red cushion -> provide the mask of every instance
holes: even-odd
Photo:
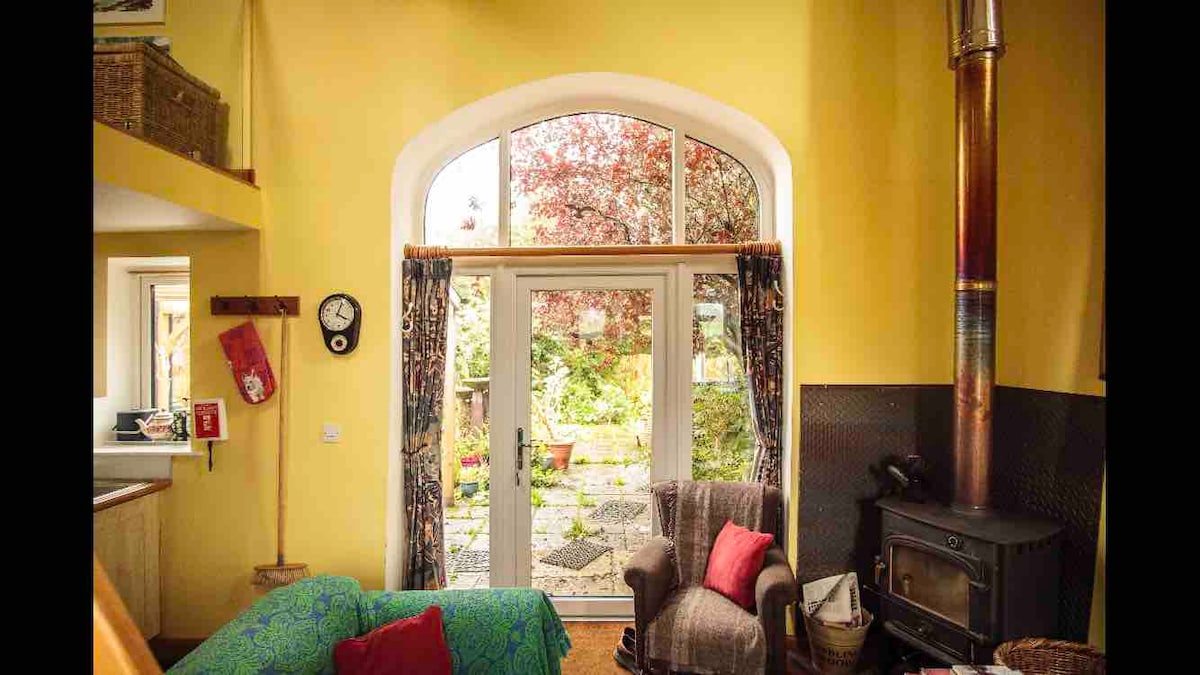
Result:
[[[715,541],[710,554],[703,586],[718,592],[749,611],[755,607],[754,586],[762,568],[766,551],[773,542],[773,534],[756,532],[727,521]]]
[[[420,614],[389,623],[359,637],[339,641],[334,650],[335,671],[340,675],[379,675],[440,674],[451,675],[451,656],[444,637],[441,607],[432,605]]]

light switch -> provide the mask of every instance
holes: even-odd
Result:
[[[322,429],[322,440],[326,443],[337,443],[340,439],[340,426],[333,423],[324,423]]]

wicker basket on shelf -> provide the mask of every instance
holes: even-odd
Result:
[[[220,100],[220,92],[189,73],[170,57],[151,45],[141,42],[94,45],[93,72],[93,112],[96,119],[168,147],[195,159],[219,167],[223,166],[228,120],[228,105]]]
[[[995,664],[1021,671],[1025,675],[1106,675],[1106,659],[1104,654],[1087,645],[1069,641],[1040,638],[1023,638],[1002,643],[994,651],[993,659]]]

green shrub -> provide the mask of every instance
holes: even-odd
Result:
[[[466,483],[483,483],[487,475],[485,470],[480,467],[464,467],[459,472],[458,480],[459,484]]]
[[[550,488],[558,485],[562,478],[561,473],[551,468],[543,468],[547,454],[545,443],[535,442],[530,455],[531,469],[531,488]]]
[[[746,403],[746,393],[744,387],[715,384],[699,384],[693,386],[693,421],[692,474],[693,480],[723,480],[732,481],[745,480],[753,459],[754,445],[753,433]]]
[[[531,505],[536,508],[542,507],[545,503],[544,498],[540,490],[536,488],[531,488]]]
[[[461,459],[472,456],[480,458],[484,463],[490,459],[489,448],[489,424],[485,422],[481,427],[472,428],[467,425],[460,426],[455,443],[455,459],[461,464]]]
[[[455,356],[455,368],[459,378],[468,378],[488,377],[490,368],[490,277],[454,276],[452,283],[460,301],[456,314],[457,330]]]
[[[643,411],[644,403],[623,388],[628,384],[618,371],[619,357],[628,355],[628,346],[620,344],[606,345],[609,349],[571,345],[552,335],[534,335],[532,356],[535,407],[543,411],[555,413],[546,415],[551,435],[556,434],[554,427],[560,424],[581,425],[612,424],[625,424],[638,418]]]

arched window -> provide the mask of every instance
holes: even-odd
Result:
[[[496,137],[459,155],[443,167],[432,181],[426,197],[424,216],[424,243],[460,247],[733,243],[760,239],[759,188],[743,162],[711,144],[693,138],[683,130],[626,115],[603,112],[582,112],[555,117],[507,131],[507,144]],[[502,192],[507,193],[507,229],[501,226]],[[680,216],[685,226],[675,226]]]
[[[544,589],[564,614],[619,617],[633,614],[629,590],[612,570],[654,529],[648,484],[666,478],[737,480],[746,474],[754,449],[740,339],[740,312],[734,256],[693,255],[685,250],[666,255],[572,258],[455,256],[451,281],[442,439],[444,522],[448,583],[456,588],[525,584]],[[394,289],[399,289],[403,244],[477,248],[735,243],[779,239],[787,260],[791,242],[791,165],[784,147],[764,125],[728,105],[669,83],[614,73],[575,73],[523,84],[462,107],[409,140],[397,160],[392,190]],[[397,588],[404,520],[396,481],[389,483],[388,588]],[[582,541],[598,541],[601,525],[626,532],[579,573],[561,566]],[[789,437],[791,367],[785,362],[784,437]],[[392,448],[400,448],[401,406],[393,405]],[[392,357],[393,392],[401,391],[401,361]],[[790,305],[785,306],[784,350],[790,350]],[[393,321],[393,354],[400,354],[400,324]],[[399,453],[391,453],[390,471],[400,471]],[[399,295],[393,291],[392,315],[400,316]]]

